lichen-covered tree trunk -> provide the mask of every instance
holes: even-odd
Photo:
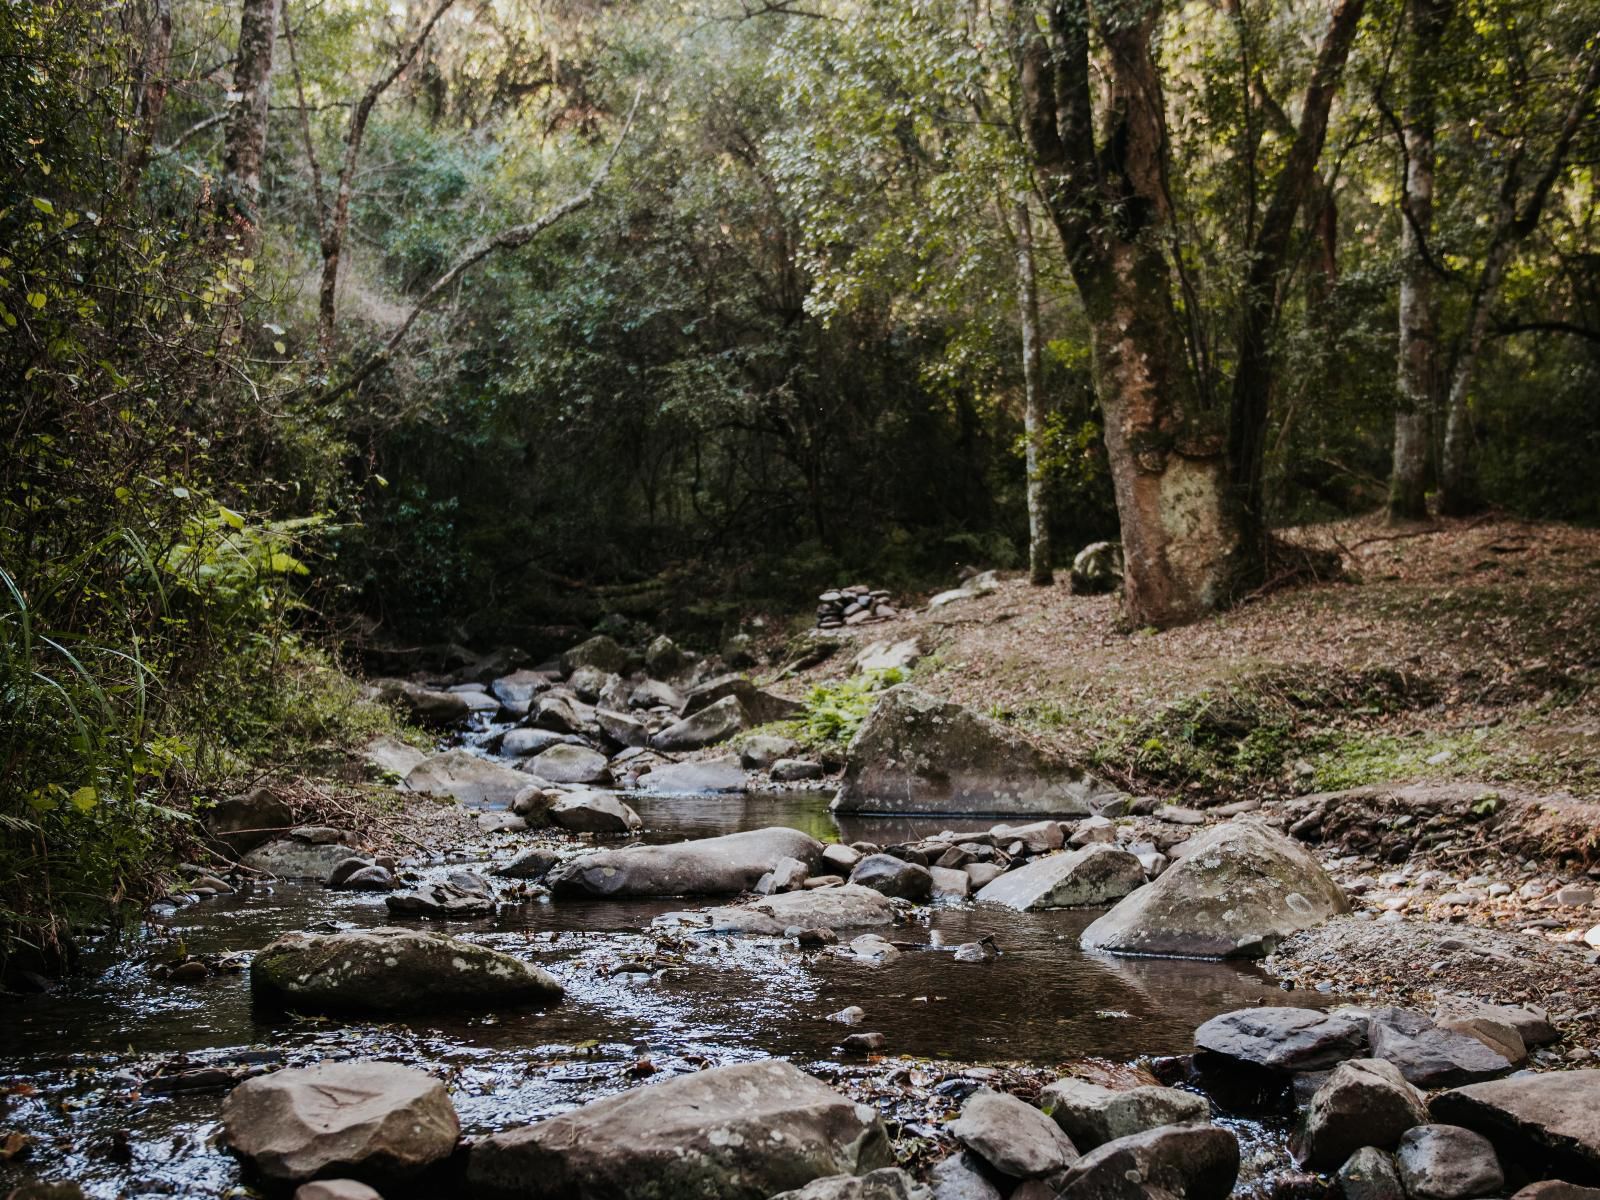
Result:
[[[130,194],[136,189],[150,157],[170,86],[173,22],[170,0],[153,0],[150,8],[134,106],[134,127],[124,173],[124,192]]]
[[[1435,111],[1433,67],[1450,8],[1439,0],[1411,0],[1408,6],[1407,91],[1403,132],[1405,171],[1401,229],[1401,268],[1399,294],[1397,397],[1389,510],[1391,520],[1412,520],[1426,517],[1426,485],[1432,415],[1437,411],[1439,394],[1438,310],[1428,245],[1432,235],[1435,174]]]
[[[1049,513],[1042,465],[1046,418],[1042,380],[1038,289],[1031,214],[1028,200],[1024,197],[1016,205],[1016,253],[1018,276],[1024,394],[1026,494],[1029,529],[1030,582],[1043,587],[1054,583],[1049,531]]]
[[[242,220],[242,236],[251,247],[259,238],[259,202],[267,136],[274,45],[279,16],[279,0],[244,0],[235,65],[232,108],[227,125],[223,159],[224,202]]]
[[[1514,248],[1511,236],[1501,236],[1491,245],[1472,298],[1467,321],[1451,374],[1439,475],[1439,509],[1443,515],[1462,516],[1476,511],[1483,505],[1477,479],[1469,404],[1471,389],[1483,344],[1489,330],[1493,299],[1497,295]]]

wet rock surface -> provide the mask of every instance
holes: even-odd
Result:
[[[674,844],[589,852],[567,861],[547,877],[555,894],[615,897],[725,895],[749,891],[785,857],[813,865],[820,859],[822,844],[796,829],[769,828]]]

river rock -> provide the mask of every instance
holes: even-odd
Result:
[[[1013,841],[1020,841],[1028,854],[1042,854],[1061,849],[1066,842],[1062,823],[1054,820],[1045,820],[1017,826],[997,825],[990,830],[995,845],[1003,845]]]
[[[496,679],[489,684],[489,691],[501,704],[505,710],[518,716],[526,715],[536,694],[550,688],[550,679],[544,672],[528,669],[522,669]]]
[[[1231,1131],[1209,1124],[1163,1126],[1110,1141],[1090,1151],[1070,1167],[1057,1187],[1060,1200],[1155,1200],[1169,1197],[1187,1200],[1223,1200],[1231,1194],[1239,1169],[1239,1142]]]
[[[1337,1174],[1339,1188],[1345,1200],[1405,1200],[1404,1187],[1392,1154],[1374,1147],[1363,1147],[1352,1154],[1340,1168]]]
[[[231,1092],[222,1105],[223,1140],[268,1179],[295,1183],[331,1171],[381,1179],[404,1179],[449,1156],[459,1137],[459,1121],[443,1084],[424,1072],[392,1063],[326,1063],[306,1068],[281,1070],[246,1080]]]
[[[793,739],[776,735],[758,734],[744,740],[739,747],[741,766],[751,770],[767,770],[780,760],[799,754],[800,744]]]
[[[510,807],[510,812],[523,819],[529,827],[541,827],[549,824],[549,812],[565,793],[559,790],[543,786],[546,781],[526,785],[514,798]]]
[[[969,1150],[1003,1175],[1017,1179],[1041,1178],[1053,1175],[1078,1159],[1078,1153],[1070,1138],[1044,1113],[1016,1097],[981,1087],[969,1096],[963,1105],[959,1118],[949,1123],[945,1129]]]
[[[552,747],[563,743],[565,738],[572,736],[547,729],[520,727],[506,731],[499,744],[499,753],[508,757],[525,758],[537,755]]]
[[[1393,1150],[1408,1129],[1429,1123],[1423,1095],[1405,1079],[1394,1065],[1382,1060],[1358,1059],[1342,1062],[1315,1092],[1291,1143],[1298,1161],[1316,1170],[1333,1171],[1363,1145]]]
[[[372,685],[379,699],[400,708],[413,720],[420,724],[436,727],[447,727],[464,721],[471,711],[467,698],[461,694],[428,688],[403,680],[374,680]]]
[[[250,972],[252,995],[262,1003],[303,1012],[342,1015],[395,1016],[418,1012],[493,1009],[505,1006],[550,1003],[561,998],[562,986],[543,970],[512,956],[436,933],[395,927],[382,927],[329,934],[289,933],[277,939],[255,955]]]
[[[642,821],[636,812],[628,805],[609,793],[594,791],[585,791],[562,796],[549,810],[549,820],[557,827],[575,832],[617,836],[625,836],[642,828]]]
[[[885,641],[872,643],[860,652],[854,660],[854,666],[857,671],[864,673],[894,670],[905,671],[920,661],[923,655],[917,638],[910,638],[892,643]]]
[[[841,843],[830,843],[824,847],[822,854],[823,866],[846,875],[860,862],[863,856],[861,852],[848,845]]]
[[[669,636],[662,634],[652,640],[646,648],[644,656],[645,667],[650,676],[661,679],[671,678],[680,674],[693,664],[695,657],[682,649]]]
[[[469,920],[493,915],[497,910],[497,903],[492,889],[485,879],[471,872],[455,871],[444,880],[426,883],[414,889],[386,897],[385,904],[392,917],[445,920]]]
[[[1477,1033],[1441,1027],[1423,1013],[1397,1008],[1384,1008],[1373,1011],[1367,1027],[1374,1057],[1393,1063],[1410,1083],[1427,1088],[1455,1086],[1501,1076],[1521,1063],[1527,1055],[1519,1037],[1511,1026],[1495,1024],[1496,1044],[1491,1044]]]
[[[1401,1138],[1396,1156],[1402,1182],[1410,1200],[1467,1200],[1498,1194],[1504,1183],[1504,1176],[1494,1148],[1486,1138],[1466,1128],[1441,1124],[1425,1124],[1410,1129]]]
[[[932,879],[932,897],[937,898],[948,898],[965,899],[970,895],[972,888],[971,880],[964,870],[958,870],[935,865],[927,868]]]
[[[609,689],[620,686],[620,677],[616,674],[603,671],[593,667],[586,666],[578,668],[566,681],[566,685],[583,704],[594,705],[599,703],[602,695]]]
[[[931,874],[925,867],[885,854],[873,854],[865,857],[859,861],[849,876],[849,883],[877,890],[888,896],[924,902],[931,897],[933,883]]]
[[[241,861],[251,869],[285,879],[326,880],[334,869],[352,854],[350,846],[339,842],[312,842],[293,837],[275,839],[257,847],[244,856]]]
[[[822,763],[813,760],[794,758],[783,758],[774,763],[771,769],[771,777],[774,783],[794,783],[818,780],[824,777],[826,770]]]
[[[491,761],[462,748],[454,748],[428,758],[405,777],[404,786],[408,791],[450,796],[463,805],[508,807],[520,791],[529,785],[527,776],[501,763]]]
[[[629,708],[640,709],[665,708],[679,714],[687,703],[683,694],[666,682],[651,679],[643,681],[633,688],[628,697]]]
[[[1525,1048],[1541,1046],[1560,1040],[1560,1035],[1545,1011],[1529,1007],[1493,1005],[1465,996],[1443,995],[1438,997],[1433,1015],[1434,1021],[1443,1027],[1461,1030],[1482,1028],[1476,1022],[1490,1022],[1515,1029]]]
[[[394,737],[384,736],[373,739],[362,750],[362,759],[383,774],[402,778],[427,758],[427,753]]]
[[[988,1177],[986,1164],[969,1152],[964,1150],[947,1157],[937,1164],[929,1175],[933,1190],[933,1200],[1005,1200],[1005,1194]]]
[[[395,881],[391,873],[371,860],[357,856],[352,856],[341,861],[328,876],[325,886],[332,889],[356,891],[386,891],[394,889]]]
[[[1091,1149],[1104,1143],[1161,1126],[1207,1120],[1211,1107],[1203,1096],[1174,1088],[1142,1086],[1117,1091],[1082,1079],[1066,1077],[1046,1087],[1041,1096],[1041,1107],[1082,1151]]]
[[[1264,826],[1240,821],[1225,824],[1192,837],[1187,854],[1155,881],[1128,896],[1084,930],[1080,941],[1085,949],[1148,955],[1212,958],[1261,957],[1272,951],[1283,936],[1318,925],[1329,916],[1348,911],[1348,903],[1341,890],[1304,846]]]
[[[932,1200],[932,1193],[903,1170],[891,1167],[876,1170],[860,1176],[850,1175],[831,1176],[816,1180],[802,1188],[781,1193],[770,1200]]]
[[[1206,1021],[1195,1032],[1195,1045],[1198,1051],[1273,1072],[1297,1072],[1330,1068],[1342,1061],[1362,1054],[1367,1048],[1366,1028],[1358,1016],[1299,1008],[1262,1006],[1225,1013]]]
[[[1093,845],[1068,853],[1047,855],[1001,875],[981,890],[976,897],[979,901],[1000,904],[1018,911],[1031,911],[1100,905],[1117,900],[1145,884],[1145,873],[1139,861],[1132,853],[1106,845]]]
[[[679,752],[700,749],[729,739],[753,722],[736,696],[728,696],[662,729],[650,738],[650,748],[664,752]]]
[[[861,1174],[893,1165],[894,1157],[884,1126],[873,1109],[854,1103],[783,1060],[765,1060],[698,1072],[616,1094],[530,1126],[482,1138],[470,1151],[466,1181],[474,1196],[498,1200],[568,1196],[585,1200],[657,1200],[693,1196],[733,1200],[760,1200],[834,1174]]]
[[[1584,1187],[1558,1180],[1547,1180],[1528,1185],[1514,1193],[1511,1200],[1600,1200],[1600,1189]]]
[[[649,726],[643,721],[628,714],[599,706],[595,714],[596,722],[602,734],[612,745],[625,748],[642,748],[648,746],[650,735]]]
[[[216,802],[202,818],[205,831],[235,855],[243,855],[267,842],[283,836],[294,824],[294,811],[291,805],[267,787],[259,787],[249,792],[228,797]]]
[[[854,885],[790,892],[766,897],[744,904],[712,909],[709,913],[713,932],[733,932],[780,936],[797,927],[803,930],[885,926],[893,923],[894,907],[888,897],[874,889]]]
[[[567,744],[559,744],[550,747],[528,761],[527,771],[551,783],[564,784],[587,784],[604,782],[609,779],[608,760],[605,755],[589,748]]]
[[[383,1200],[381,1194],[364,1183],[349,1179],[319,1180],[301,1185],[294,1193],[292,1200]]]
[[[656,766],[639,780],[641,790],[672,795],[693,795],[744,791],[748,784],[748,779],[737,758],[729,757],[693,762],[670,763]]]
[[[559,856],[552,851],[542,848],[534,848],[523,853],[510,863],[495,869],[494,874],[500,877],[523,880],[540,880],[560,861]]]
[[[1553,1172],[1575,1183],[1600,1186],[1600,1070],[1591,1069],[1527,1074],[1465,1086],[1434,1096],[1429,1107],[1433,1119],[1462,1126],[1488,1136],[1511,1161],[1548,1164]]]
[[[744,676],[728,674],[709,680],[691,689],[685,697],[683,710],[685,714],[692,714],[728,698],[736,698],[752,724],[763,724],[790,719],[802,711],[803,705],[762,690]]]
[[[620,673],[626,669],[628,654],[613,638],[602,634],[591,638],[565,651],[560,657],[559,664],[562,677],[567,678],[582,667],[591,667],[606,673]]]
[[[821,857],[822,845],[801,831],[780,827],[760,829],[667,845],[634,846],[615,850],[600,850],[578,855],[551,873],[547,881],[555,894],[620,897],[694,895],[727,895],[747,892],[784,857],[795,857],[813,871]]]
[[[1097,799],[1113,794],[1102,783],[1080,770],[1043,754],[1019,735],[988,718],[903,685],[886,691],[848,746],[845,772],[832,808],[841,813],[887,813],[1088,815]]]

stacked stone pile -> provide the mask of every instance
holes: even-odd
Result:
[[[820,595],[817,611],[817,626],[823,630],[883,621],[897,616],[897,611],[890,603],[890,593],[885,590],[873,590],[861,584],[826,591]]]

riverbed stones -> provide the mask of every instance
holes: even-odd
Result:
[[[449,796],[461,804],[475,806],[508,806],[520,791],[528,785],[528,776],[508,766],[482,757],[462,748],[454,748],[429,757],[405,776],[404,786],[408,791]]]
[[[459,1137],[459,1121],[444,1086],[426,1072],[391,1063],[324,1063],[306,1068],[281,1070],[251,1079],[234,1088],[222,1105],[223,1140],[267,1179],[296,1183],[329,1172],[382,1180],[408,1178],[449,1156]]]
[[[698,1072],[616,1094],[533,1125],[483,1138],[471,1149],[466,1178],[473,1195],[494,1200],[565,1196],[587,1200],[668,1200],[688,1196],[717,1197],[721,1200],[761,1200],[827,1176],[864,1174],[895,1163],[887,1132],[873,1109],[853,1102],[785,1061],[767,1060]]]
[[[1510,1160],[1548,1164],[1554,1172],[1575,1183],[1600,1186],[1600,1070],[1588,1069],[1530,1074],[1468,1085],[1434,1096],[1429,1106],[1433,1119],[1466,1127],[1489,1137]]]
[[[294,824],[294,811],[291,805],[268,787],[260,787],[250,791],[219,800],[202,818],[206,832],[236,855],[242,855],[286,833]]]
[[[758,734],[744,740],[739,747],[741,766],[751,770],[767,770],[780,760],[798,755],[801,746],[793,739],[776,735]]]
[[[402,778],[428,757],[426,752],[391,736],[382,736],[372,740],[362,750],[362,759],[382,774]]]
[[[889,1167],[876,1170],[860,1176],[848,1175],[831,1176],[816,1180],[797,1190],[785,1191],[770,1200],[932,1200],[932,1193],[900,1168]]]
[[[1231,1194],[1238,1172],[1240,1159],[1237,1139],[1231,1131],[1209,1124],[1166,1125],[1110,1141],[1090,1151],[1070,1167],[1056,1189],[1061,1200],[1148,1200],[1170,1197],[1188,1200],[1223,1200]]]
[[[1409,1200],[1467,1200],[1498,1194],[1504,1183],[1504,1175],[1493,1146],[1481,1135],[1463,1127],[1440,1124],[1425,1124],[1413,1128],[1402,1135],[1396,1155],[1400,1175]]]
[[[1145,1085],[1117,1091],[1080,1078],[1066,1077],[1044,1088],[1039,1104],[1080,1150],[1089,1150],[1110,1141],[1166,1125],[1207,1120],[1210,1114],[1210,1104],[1201,1095],[1173,1088]]]
[[[737,696],[727,696],[655,733],[649,740],[651,748],[663,752],[683,752],[704,748],[727,740],[753,723]]]
[[[1429,1123],[1428,1113],[1422,1094],[1408,1083],[1393,1064],[1376,1059],[1355,1059],[1341,1063],[1315,1092],[1291,1143],[1298,1161],[1316,1170],[1333,1171],[1363,1145],[1393,1150],[1408,1129]]]
[[[561,796],[549,810],[549,819],[552,824],[567,831],[610,836],[626,836],[642,828],[642,820],[631,807],[610,793],[595,791],[582,791]]]
[[[337,864],[324,883],[330,889],[356,891],[389,891],[396,886],[392,873],[370,859],[352,855]]]
[[[292,836],[270,840],[245,854],[241,860],[245,866],[263,873],[285,879],[326,880],[336,866],[352,855],[350,846],[340,841],[317,841]]]
[[[677,714],[682,711],[686,702],[684,695],[671,685],[661,680],[647,679],[635,685],[628,695],[628,706],[633,709],[645,710],[652,709],[664,709]]]
[[[1424,1013],[1398,1008],[1380,1008],[1371,1014],[1368,1027],[1373,1056],[1393,1063],[1410,1083],[1427,1088],[1456,1086],[1501,1076],[1525,1060],[1526,1052],[1515,1029],[1503,1023],[1481,1023],[1469,1030],[1439,1026]]]
[[[893,924],[895,908],[889,898],[879,891],[854,885],[790,892],[766,897],[748,903],[709,910],[710,928],[713,932],[734,932],[777,936],[786,935],[793,929],[809,930],[878,927]]]
[[[669,763],[655,766],[639,779],[640,790],[671,795],[691,795],[742,792],[748,785],[748,778],[737,757],[727,756],[721,758],[690,762]]]
[[[783,758],[773,764],[770,772],[773,783],[795,783],[813,781],[824,777],[826,770],[822,763],[814,760],[795,758]]]
[[[1225,1060],[1275,1072],[1299,1072],[1329,1068],[1363,1053],[1368,1046],[1365,1025],[1357,1015],[1301,1008],[1262,1006],[1222,1014],[1205,1022],[1195,1031],[1195,1049]]]
[[[526,770],[544,780],[558,784],[590,784],[604,782],[609,779],[608,760],[605,755],[587,747],[562,743],[551,746],[528,761]]]
[[[1393,1155],[1375,1147],[1364,1147],[1354,1152],[1337,1171],[1337,1182],[1344,1200],[1405,1200],[1405,1191]]]
[[[255,955],[250,972],[252,995],[260,1002],[305,1013],[388,1016],[444,1010],[490,1010],[507,1006],[551,1003],[561,998],[562,986],[542,969],[513,956],[433,932],[394,927],[381,927],[330,934],[292,933],[281,936]]]
[[[489,690],[507,712],[517,716],[527,715],[534,696],[550,687],[550,679],[544,672],[530,669],[520,669],[490,682]]]
[[[1092,845],[1075,851],[1041,857],[998,877],[977,894],[978,901],[999,904],[1018,911],[1031,911],[1101,905],[1118,900],[1145,884],[1144,870],[1135,855],[1108,845]]]
[[[1600,1189],[1584,1187],[1558,1180],[1547,1180],[1531,1184],[1514,1193],[1511,1200],[1600,1200]]]
[[[544,695],[537,699],[530,714],[532,723],[535,727],[566,735],[581,736],[596,728],[593,707],[585,704],[569,691]]]
[[[852,870],[848,880],[851,884],[873,889],[891,897],[897,897],[915,901],[926,901],[932,895],[933,879],[927,868],[887,854],[874,854],[862,858]]]
[[[379,699],[400,708],[404,713],[419,724],[442,728],[457,724],[465,720],[472,710],[466,696],[445,690],[437,690],[399,679],[374,680],[372,685]]]
[[[666,845],[639,846],[582,853],[551,872],[547,881],[555,894],[619,897],[697,895],[731,895],[749,891],[784,857],[796,858],[813,870],[821,857],[822,845],[799,830],[777,827],[766,828]]]
[[[1078,1159],[1078,1152],[1072,1141],[1055,1122],[1038,1109],[1014,1096],[981,1087],[967,1098],[957,1119],[947,1124],[947,1131],[971,1151],[1003,1175],[1016,1179],[1034,1179],[1054,1175]]]
[[[550,850],[539,847],[524,852],[511,862],[496,869],[493,873],[499,877],[522,880],[540,880],[560,861],[559,856]]]
[[[301,1185],[294,1193],[292,1200],[383,1200],[381,1194],[366,1184],[353,1179],[336,1179],[332,1180],[319,1180]]]
[[[386,897],[385,904],[391,917],[439,920],[469,920],[493,915],[497,910],[497,902],[492,886],[482,877],[469,871],[452,871],[445,879],[428,882],[413,889]]]
[[[499,743],[499,753],[505,757],[525,758],[535,756],[564,741],[569,735],[552,730],[527,727],[517,727],[506,732]]]
[[[626,669],[628,656],[627,651],[611,637],[601,634],[588,639],[562,653],[559,660],[560,671],[563,678],[569,677],[580,668],[591,667],[606,673],[619,673]]]
[[[886,690],[847,748],[846,769],[832,808],[837,812],[874,814],[909,813],[1017,815],[1089,815],[1097,799],[1111,795],[1110,790],[1087,773],[1041,752],[1018,734],[963,707],[903,685]]]
[[[685,696],[683,710],[686,715],[697,713],[709,706],[731,697],[737,699],[752,724],[764,724],[788,719],[797,715],[803,707],[800,703],[783,698],[759,688],[746,677],[727,673],[693,687]]]
[[[1084,930],[1080,941],[1085,949],[1134,954],[1207,958],[1261,957],[1272,951],[1284,936],[1316,925],[1350,907],[1342,891],[1305,847],[1264,825],[1236,820],[1190,838],[1185,856],[1153,882],[1131,894]]]

